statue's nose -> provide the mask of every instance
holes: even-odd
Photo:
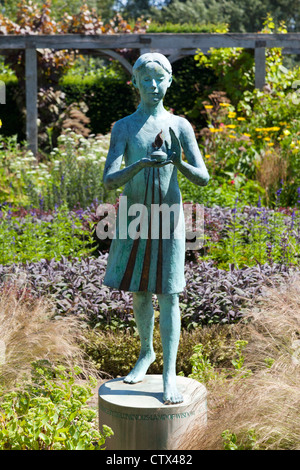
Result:
[[[153,79],[151,84],[151,88],[153,89],[157,89],[157,84],[156,80]]]

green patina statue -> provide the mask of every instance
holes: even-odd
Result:
[[[163,351],[163,379],[164,393],[163,398],[165,405],[183,402],[183,397],[176,387],[176,361],[180,332],[179,293],[184,290],[185,228],[182,201],[177,179],[178,170],[194,184],[204,186],[209,182],[209,176],[201,155],[192,127],[186,119],[169,113],[163,106],[163,98],[172,81],[172,68],[167,58],[160,53],[147,53],[140,56],[133,68],[132,82],[140,94],[140,103],[136,112],[116,122],[112,130],[111,141],[104,172],[104,184],[109,190],[125,186],[122,197],[126,197],[128,213],[125,219],[128,230],[136,213],[133,209],[142,205],[145,209],[144,217],[139,217],[138,236],[120,233],[120,224],[116,223],[116,231],[110,250],[104,284],[112,288],[133,292],[133,309],[141,343],[140,355],[134,369],[123,379],[127,383],[136,383],[142,381],[150,365],[155,359],[153,344],[154,310],[152,303],[152,293],[157,295],[160,311],[160,328]],[[164,236],[162,229],[163,221],[163,210],[156,219],[151,212],[151,207],[178,207],[177,216],[171,220],[168,235]],[[124,216],[120,204],[117,218],[117,222]],[[124,158],[126,166],[121,169],[121,163]],[[186,158],[182,159],[181,147]]]

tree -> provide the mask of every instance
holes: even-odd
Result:
[[[230,32],[257,32],[261,30],[268,13],[270,13],[276,22],[284,21],[289,31],[295,31],[300,30],[300,4],[299,0],[253,0],[250,2],[247,0],[171,0],[165,3],[161,8],[151,8],[151,18],[162,23],[166,22],[181,23],[197,22],[204,23],[228,23]]]
[[[126,4],[122,10],[122,15],[126,18],[137,19],[135,18],[149,14],[151,6],[150,4],[150,0],[127,0]]]

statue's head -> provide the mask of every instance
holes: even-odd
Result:
[[[132,84],[139,90],[142,100],[146,100],[151,99],[155,101],[159,101],[163,98],[172,81],[172,68],[170,62],[163,54],[153,52],[155,53],[145,53],[138,58],[133,67]]]

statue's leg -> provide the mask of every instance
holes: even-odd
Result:
[[[143,380],[148,369],[151,364],[155,359],[155,354],[153,348],[154,313],[152,301],[152,294],[147,292],[138,292],[133,294],[133,308],[135,319],[141,342],[141,349],[139,357],[132,371],[125,377],[124,382],[129,383],[136,383]]]
[[[163,351],[163,376],[164,394],[163,398],[165,403],[168,404],[179,403],[183,401],[183,395],[177,390],[176,383],[176,363],[177,353],[180,336],[180,319],[179,298],[178,294],[162,294],[157,295],[160,307],[160,329]]]

